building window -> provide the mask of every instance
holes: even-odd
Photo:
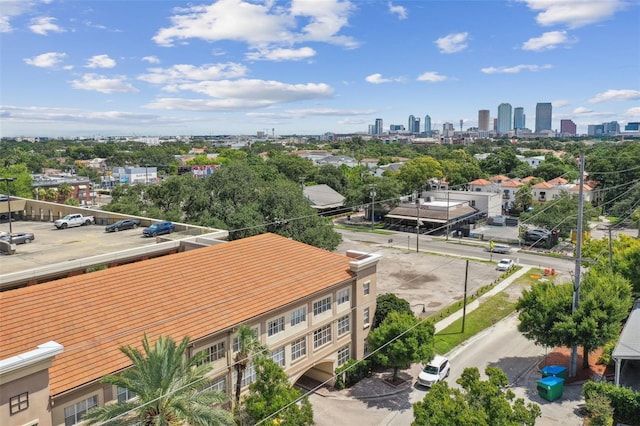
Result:
[[[338,319],[338,334],[339,336],[344,334],[350,331],[350,315],[347,315],[343,317]]]
[[[346,289],[338,291],[337,296],[337,301],[338,305],[349,302],[349,299],[350,293],[349,289]]]
[[[346,346],[338,350],[338,366],[340,366],[346,363],[350,358],[350,350],[349,346]]]
[[[364,340],[363,345],[363,353],[365,357],[369,355],[370,354],[369,345],[369,341],[367,336]]]
[[[284,317],[280,317],[276,319],[268,322],[268,336],[272,336],[280,332],[284,331]]]
[[[325,326],[318,329],[314,331],[314,348],[317,348],[331,341],[331,323]]]
[[[273,351],[271,355],[271,359],[277,364],[283,367],[285,366],[285,352],[284,347],[283,347]]]
[[[202,351],[206,353],[206,355],[202,361],[202,364],[209,363],[216,361],[225,357],[225,345],[224,340],[220,342],[208,347]]]
[[[256,381],[257,377],[257,375],[254,364],[250,363],[244,372],[244,374],[241,382],[241,386],[244,387],[249,385]]]
[[[292,311],[291,316],[291,326],[294,326],[301,323],[306,321],[306,307],[302,307]]]
[[[27,410],[29,407],[29,403],[28,392],[25,392],[10,398],[10,415],[13,415],[19,412]]]
[[[292,361],[293,361],[306,355],[306,337],[303,337],[293,341],[291,344],[291,357]]]
[[[118,402],[124,402],[134,398],[137,396],[135,393],[128,389],[123,387],[122,387],[117,386],[117,398]]]
[[[370,282],[365,282],[363,286],[363,294],[365,295],[369,295],[370,293]]]
[[[65,419],[65,426],[71,426],[81,422],[84,415],[91,409],[98,405],[98,395],[93,395],[95,396],[90,397],[71,406],[64,409]]]
[[[364,308],[363,315],[363,319],[364,327],[368,327],[370,323],[370,319],[369,308],[367,307],[368,308]]]
[[[209,390],[213,390],[221,392],[226,394],[227,390],[226,380],[227,380],[226,376],[222,376],[213,380],[208,384],[204,387],[201,389],[204,391]]]
[[[331,309],[331,296],[330,296],[313,303],[313,307],[314,315],[316,316]]]

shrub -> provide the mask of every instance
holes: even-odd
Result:
[[[590,419],[589,424],[591,426],[613,426],[613,419],[614,411],[611,405],[610,399],[603,395],[597,394],[591,397],[586,403],[586,409]]]
[[[336,376],[336,380],[334,386],[337,389],[343,389],[352,386],[364,378],[371,375],[371,362],[367,360],[358,361],[350,358],[346,363],[335,370]]]
[[[614,385],[610,383],[602,382],[586,382],[583,388],[583,394],[585,398],[585,402],[588,403],[594,399],[604,397],[610,399],[614,418],[617,422],[626,423],[632,425],[639,425],[638,419],[640,419],[640,393],[629,388]]]
[[[617,343],[617,341],[611,341],[606,344],[603,348],[603,352],[599,359],[598,359],[597,363],[603,365],[612,366],[614,365],[614,361],[611,355]]]

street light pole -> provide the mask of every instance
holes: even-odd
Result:
[[[416,198],[416,208],[417,212],[416,219],[416,251],[418,254],[419,250],[419,237],[420,217],[420,203],[419,198]]]
[[[12,213],[10,201],[11,197],[9,185],[9,182],[12,182],[16,180],[15,176],[14,178],[0,178],[1,181],[5,181],[6,182],[7,192],[8,213],[9,223],[9,231],[10,237],[12,234]]]

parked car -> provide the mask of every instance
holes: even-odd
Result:
[[[431,361],[424,366],[423,370],[419,374],[417,383],[423,386],[430,387],[436,383],[445,379],[449,375],[450,369],[450,364],[447,358],[437,354]]]
[[[26,244],[30,243],[35,239],[35,235],[32,233],[28,233],[25,232],[21,233],[14,233],[11,235],[6,234],[1,236],[0,237],[1,240],[14,244]]]
[[[148,237],[154,237],[158,235],[165,234],[169,234],[173,232],[175,228],[175,226],[172,222],[168,221],[159,222],[155,223],[149,227],[143,229],[143,236]]]
[[[121,230],[131,229],[135,229],[139,226],[140,222],[139,220],[131,219],[126,219],[115,222],[112,224],[105,227],[105,232],[117,232]]]
[[[549,239],[551,234],[549,231],[542,229],[534,229],[526,231],[525,236],[525,240],[528,241],[545,241]]]
[[[9,201],[9,196],[5,194],[0,194],[0,202],[4,202]]]
[[[512,259],[508,259],[504,258],[506,259],[501,259],[498,263],[496,267],[496,270],[501,271],[507,271],[514,267],[515,265],[514,261]]]

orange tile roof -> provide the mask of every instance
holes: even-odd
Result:
[[[521,180],[523,183],[527,183],[535,179],[535,176],[529,176],[527,177],[526,177]]]
[[[564,185],[568,183],[568,180],[565,179],[561,177],[557,177],[553,179],[548,181],[549,184],[556,185]]]
[[[506,181],[510,179],[508,176],[502,175],[496,175],[489,179],[493,182],[500,181]]]
[[[541,182],[532,186],[532,188],[539,189],[549,189],[554,188],[554,185],[550,184],[547,182]]]
[[[0,360],[34,349],[37,345],[52,340],[64,345],[64,352],[56,357],[50,370],[51,393],[55,395],[119,370],[130,365],[118,347],[129,344],[138,346],[145,332],[153,340],[160,335],[169,335],[179,340],[186,335],[193,339],[201,338],[352,278],[349,265],[351,258],[307,245],[273,234],[264,234],[235,241],[116,267],[92,273],[0,293]]]
[[[524,185],[520,182],[515,180],[508,180],[510,181],[503,182],[501,185],[501,187],[517,187],[522,186]]]
[[[491,185],[491,182],[487,181],[489,180],[481,179],[477,179],[468,183],[471,185],[482,185],[486,186],[487,185]]]

